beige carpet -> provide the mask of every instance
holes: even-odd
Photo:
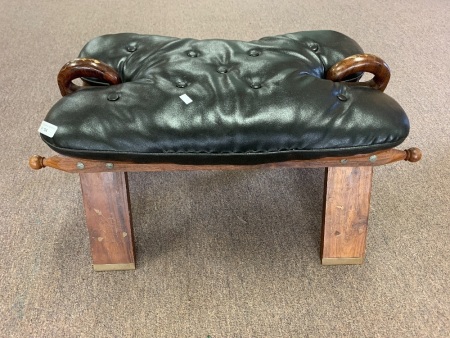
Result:
[[[95,1],[0,0],[0,110],[2,155],[0,159],[0,182],[2,201],[0,205],[0,337],[396,337],[448,337],[450,333],[449,281],[450,203],[450,117],[449,107],[450,2],[446,0],[375,1],[271,0],[172,1],[168,0],[130,1],[99,0]],[[36,172],[27,168],[27,158],[35,153],[47,156],[52,153],[39,138],[37,128],[48,110],[59,97],[55,76],[62,65],[77,54],[85,42],[98,35],[114,32],[134,32],[196,38],[256,39],[264,36],[311,29],[334,29],[350,35],[367,51],[381,56],[392,68],[392,78],[386,92],[402,104],[411,119],[411,135],[402,147],[420,146],[425,154],[418,164],[403,163],[377,168],[375,173],[366,262],[361,266],[323,267],[319,259],[323,170],[277,170],[269,171],[130,174],[130,180],[138,260],[138,269],[130,272],[96,273],[91,270],[88,243],[77,176],[47,169]]]

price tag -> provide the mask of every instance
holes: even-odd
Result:
[[[184,102],[185,104],[189,104],[194,101],[186,94],[182,94],[184,95],[179,96]]]
[[[38,131],[42,134],[51,138],[53,137],[56,132],[56,131],[58,128],[58,127],[52,124],[45,121],[42,121]]]

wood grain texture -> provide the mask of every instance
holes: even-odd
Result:
[[[75,79],[82,77],[89,77],[98,79],[106,82],[112,85],[121,83],[121,79],[117,71],[110,66],[96,59],[84,58],[79,58],[68,62],[63,66],[58,74],[57,79],[58,85],[62,96],[72,93],[84,87],[76,85],[72,82]]]
[[[390,79],[390,70],[387,64],[380,58],[371,54],[356,54],[348,57],[337,63],[328,70],[326,74],[327,79],[338,82],[353,74],[361,72],[368,72],[374,75],[373,79],[366,82],[347,82],[348,85],[370,86],[383,92],[387,86]]]
[[[344,157],[332,157],[310,160],[296,160],[250,165],[190,165],[167,163],[137,163],[122,161],[113,161],[91,160],[63,156],[59,155],[47,158],[36,155],[32,156],[29,161],[30,168],[39,169],[46,167],[50,167],[67,172],[74,173],[113,172],[150,172],[165,171],[194,170],[232,170],[255,169],[286,168],[309,168],[332,167],[347,167],[376,166],[383,165],[403,160],[415,162],[421,159],[421,151],[415,147],[404,151],[396,149],[391,149],[367,154]]]
[[[110,270],[123,270],[134,269],[135,264],[134,249],[134,239],[131,219],[128,186],[126,173],[114,173],[92,173],[80,174],[80,180],[82,191],[86,220],[90,241],[92,259],[95,271]]]
[[[334,264],[361,264],[364,258],[365,252],[370,200],[371,187],[373,171],[373,167],[360,167],[352,168],[348,167],[346,168],[327,168],[324,192],[323,226],[322,239],[322,263],[326,265]]]

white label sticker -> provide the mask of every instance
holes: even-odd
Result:
[[[184,104],[189,104],[194,101],[186,94],[181,95],[180,98],[186,103]]]
[[[47,136],[51,138],[53,137],[58,127],[52,124],[45,121],[42,121],[38,131],[42,134]]]

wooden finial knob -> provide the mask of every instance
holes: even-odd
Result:
[[[422,153],[420,149],[414,147],[406,150],[405,149],[406,155],[405,160],[411,162],[415,162],[419,161],[422,157]]]
[[[42,157],[38,155],[33,155],[29,160],[29,165],[32,169],[37,170],[45,167],[44,163],[44,157]]]

